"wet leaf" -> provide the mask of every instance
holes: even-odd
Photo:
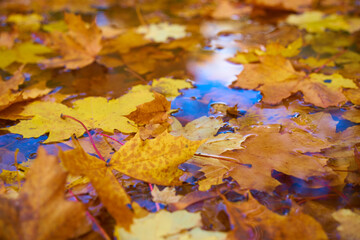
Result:
[[[300,209],[297,212],[295,209],[287,215],[280,215],[271,211],[261,204],[250,195],[249,198],[246,202],[234,203],[224,200],[232,223],[235,227],[230,236],[230,239],[239,239],[240,236],[251,238],[259,234],[265,239],[328,239],[320,224],[314,219],[308,215],[302,213]]]
[[[186,27],[181,25],[175,24],[170,24],[166,22],[162,22],[164,23],[152,24],[151,24],[147,26],[141,26],[137,28],[136,32],[142,34],[143,34],[146,39],[152,40],[155,42],[166,42],[169,38],[172,39],[177,39],[182,38],[186,36]]]
[[[161,185],[176,185],[180,184],[179,178],[183,172],[177,166],[191,158],[197,149],[203,141],[192,141],[182,136],[176,137],[170,134],[165,131],[165,132],[153,139],[148,139],[144,141],[137,135],[129,141],[114,154],[110,162],[113,168],[125,174],[138,179],[148,182]]]
[[[11,200],[1,196],[0,213],[0,235],[2,239],[66,239],[76,237],[83,225],[87,226],[87,221],[85,217],[85,208],[81,203],[64,200],[64,196],[66,173],[58,164],[58,160],[55,156],[48,155],[44,149],[40,148],[37,157],[28,173],[26,182],[22,188],[19,196],[16,200]]]
[[[341,239],[355,239],[359,239],[359,232],[355,230],[360,227],[360,215],[358,211],[352,211],[349,209],[342,209],[333,213],[332,215],[340,224],[337,228],[338,232],[340,233]]]

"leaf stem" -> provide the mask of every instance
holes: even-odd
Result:
[[[61,114],[61,117],[62,119],[69,118],[77,122],[82,125],[88,135],[90,139],[90,141],[93,147],[100,159],[106,162],[106,160],[105,160],[96,146],[91,134],[90,133],[86,126],[79,120],[74,117],[67,115]]]
[[[120,145],[124,145],[125,144],[116,139],[108,135],[101,133],[97,133],[100,135],[110,139],[120,144]]]
[[[157,202],[155,202],[156,210],[159,211],[160,209],[159,203]],[[153,186],[149,183],[148,183],[151,193],[153,190]]]
[[[111,240],[111,239],[106,232],[101,226],[94,216],[87,210],[86,209],[86,214],[97,228],[98,228],[100,233],[105,240]],[[76,202],[81,202],[83,201],[79,200],[77,196],[73,193],[71,189],[68,190],[71,195],[75,198]]]

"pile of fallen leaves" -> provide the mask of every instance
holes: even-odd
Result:
[[[152,0],[126,1],[13,0],[0,2],[0,239],[267,239],[360,239],[360,71],[360,14],[356,1],[213,0],[159,1]]]

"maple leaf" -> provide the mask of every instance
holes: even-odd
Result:
[[[101,52],[102,55],[110,53],[117,52],[122,54],[127,53],[133,48],[140,47],[148,44],[151,43],[151,40],[145,39],[142,34],[138,33],[133,29],[128,29],[128,30],[114,39],[110,39],[110,40],[104,42],[104,46]]]
[[[304,11],[311,7],[313,0],[304,0],[306,1],[298,0],[287,1],[285,0],[247,0],[248,3],[252,3],[259,6],[264,7],[283,10],[288,10],[300,12]]]
[[[248,133],[255,135],[249,137],[243,142],[240,150],[224,152],[221,156],[225,158],[211,159],[213,160],[208,162],[203,160],[200,166],[205,166],[201,171],[208,170],[204,173],[214,178],[219,182],[219,176],[229,175],[235,179],[242,188],[256,189],[262,191],[272,191],[275,187],[279,185],[278,181],[271,177],[272,170],[274,170],[306,180],[312,176],[325,177],[333,173],[331,169],[326,167],[327,159],[303,154],[310,152],[317,152],[332,145],[328,142],[314,137],[309,133],[294,130],[290,133],[279,133],[277,129],[273,129],[264,127],[259,127]],[[216,181],[208,178],[207,182],[212,183]],[[205,181],[204,188],[209,188]]]
[[[166,42],[169,38],[173,39],[177,39],[182,38],[186,36],[186,27],[178,24],[170,24],[166,22],[162,22],[164,23],[152,24],[151,24],[147,26],[141,26],[137,28],[136,32],[142,34],[144,34],[146,39],[152,40],[155,42]]]
[[[359,232],[357,230],[360,226],[360,215],[359,211],[355,210],[356,211],[352,211],[349,209],[340,209],[332,214],[336,221],[340,223],[340,224],[337,228],[338,232],[340,233],[341,239],[344,239],[355,240],[360,238]]]
[[[344,91],[344,95],[346,96],[348,100],[352,102],[352,103],[356,105],[360,105],[360,89],[348,89]]]
[[[356,123],[360,123],[360,110],[356,108],[353,108],[347,111],[343,114],[343,118],[347,119],[348,120]]]
[[[179,195],[176,195],[176,191],[175,188],[171,187],[167,187],[160,191],[158,187],[156,186],[155,185],[153,189],[151,192],[152,198],[154,202],[156,202],[166,204],[175,203],[179,201],[183,196]]]
[[[58,160],[55,156],[48,155],[44,149],[40,146],[37,157],[27,175],[27,179],[21,190],[18,198],[13,200],[0,196],[0,235],[1,239],[65,239],[76,237],[83,227],[87,225],[87,220],[85,217],[85,208],[81,203],[68,201],[64,200],[64,194],[66,177],[66,173],[58,164]]]
[[[4,109],[13,103],[21,99],[21,92],[17,92],[17,91],[22,83],[24,83],[25,79],[21,71],[21,69],[19,69],[19,70],[15,72],[12,78],[7,81],[3,81],[1,77],[0,78],[0,111]]]
[[[61,58],[47,59],[41,62],[46,67],[52,68],[65,66],[68,69],[77,69],[88,65],[95,61],[98,54],[102,48],[101,41],[102,36],[101,31],[97,26],[94,20],[88,28],[87,25],[81,18],[82,17],[69,13],[65,13],[65,21],[69,30],[65,33],[61,32],[53,32],[49,40],[49,45],[60,52]]]
[[[342,92],[342,88],[357,88],[356,84],[350,79],[344,78],[339,74],[326,75],[318,73],[313,73],[307,76],[300,72],[295,71],[290,61],[281,56],[262,56],[259,63],[245,64],[244,69],[238,76],[238,80],[233,83],[230,87],[237,87],[260,90],[264,96],[263,101],[270,104],[278,104],[284,99],[299,91],[303,93],[305,101],[324,108],[331,106],[336,106],[347,101]]]
[[[138,124],[158,123],[162,123],[168,120],[169,116],[168,113],[171,107],[171,103],[162,95],[156,92],[154,92],[154,100],[138,105],[136,110],[132,112],[128,115],[126,115],[126,117]]]
[[[271,42],[266,45],[266,51],[264,51],[260,49],[254,49],[248,52],[237,52],[235,56],[227,59],[229,61],[233,63],[242,64],[246,64],[250,63],[259,62],[260,60],[259,56],[268,55],[278,56],[279,55],[285,57],[293,57],[299,54],[300,52],[301,47],[303,46],[303,42],[302,38],[299,38],[297,39],[286,46],[283,45],[278,42]]]
[[[60,153],[60,157],[65,167],[71,174],[78,175],[84,175],[89,178],[91,183],[100,197],[101,201],[110,213],[115,219],[118,225],[128,229],[132,223],[133,214],[129,208],[126,205],[130,203],[130,198],[125,191],[112,172],[112,168],[107,166],[106,162],[85,153],[78,141],[74,141],[75,149],[63,152],[62,150]]]
[[[291,15],[287,18],[286,22],[290,24],[295,25],[310,32],[323,32],[326,30],[341,31],[339,30],[349,31],[350,27],[349,23],[343,18],[345,17],[335,14],[327,15],[319,11],[309,11],[298,15]]]
[[[179,90],[188,88],[192,88],[193,86],[191,83],[185,80],[180,79],[164,78],[160,78],[158,79],[154,79],[152,82],[151,86],[147,85],[137,85],[133,87],[131,91],[141,91],[145,90],[154,91],[160,93],[165,96],[168,100],[171,100],[175,98],[181,94]]]
[[[164,185],[176,185],[180,184],[179,178],[183,172],[177,167],[182,163],[183,163],[192,157],[196,150],[204,141],[192,141],[182,136],[176,137],[165,131],[154,139],[141,140],[139,134],[136,135],[116,152],[113,156],[110,161],[111,166],[118,171],[134,178],[155,184]]]
[[[233,19],[233,17],[237,17],[247,15],[249,15],[252,9],[250,6],[246,6],[238,7],[228,0],[217,0],[217,5],[215,9],[211,14],[211,17],[215,19]]]
[[[138,49],[135,51],[129,52],[131,53],[122,54],[122,60],[124,64],[128,66],[135,71],[140,74],[144,74],[152,71],[158,67],[159,61],[162,61],[171,59],[175,57],[173,53],[170,51],[163,51],[151,46],[145,46],[145,47]]]
[[[135,219],[134,223],[131,227],[130,232],[125,231],[121,228],[117,227],[115,229],[115,236],[119,239],[143,239],[156,240],[160,239],[162,240],[169,239],[169,235],[173,239],[220,239],[225,239],[227,234],[220,232],[215,232],[205,231],[200,228],[201,224],[201,218],[200,213],[190,213],[184,210],[172,213],[162,210],[156,213],[150,213],[145,218]]]
[[[225,123],[219,118],[215,118],[203,116],[188,123],[183,128],[180,122],[174,118],[172,119],[174,120],[172,125],[171,132],[174,136],[180,136],[182,135],[191,140],[202,140],[207,138],[212,137],[218,132],[219,128],[223,126]]]
[[[202,167],[200,171],[204,172],[206,179],[199,181],[199,190],[204,191],[209,190],[212,185],[217,185],[222,183],[223,176],[228,170],[226,166],[222,162],[217,159],[224,152],[229,150],[238,149],[242,149],[241,143],[246,140],[247,136],[243,136],[239,134],[231,133],[227,133],[225,134],[220,134],[207,140],[207,141],[198,148],[196,155],[188,162]],[[233,161],[234,159],[228,158],[229,161]],[[227,160],[225,157],[223,160]]]
[[[33,137],[38,137],[49,132],[49,137],[44,141],[45,143],[59,141],[70,138],[74,134],[79,137],[85,132],[82,126],[78,123],[70,119],[62,119],[60,114],[71,116],[81,120],[87,128],[91,129],[100,128],[108,132],[113,132],[114,128],[125,133],[136,132],[137,130],[136,124],[129,120],[124,116],[135,110],[137,105],[152,100],[154,95],[150,92],[143,91],[141,92],[131,92],[119,98],[108,101],[105,97],[89,97],[73,102],[73,108],[69,108],[63,104],[52,102],[41,102],[39,101],[28,104],[20,114],[22,116],[35,116],[29,120],[23,120],[17,125],[7,128],[7,130],[13,133],[18,133],[22,135],[26,138]]]
[[[36,31],[40,28],[41,22],[42,20],[43,22],[43,18],[41,15],[34,13],[26,15],[18,14],[12,14],[7,18],[7,22],[14,23],[20,29],[18,30],[27,31]]]
[[[295,210],[286,215],[280,215],[271,211],[261,204],[249,194],[249,198],[246,202],[234,203],[230,202],[223,197],[231,223],[235,227],[229,235],[229,239],[238,239],[240,238],[245,239],[252,238],[260,232],[263,239],[317,239],[321,240],[328,239],[326,234],[319,223],[309,215],[302,213],[300,209]]]
[[[10,49],[0,49],[0,68],[4,68],[15,62],[24,63],[37,63],[45,59],[46,58],[42,56],[43,54],[52,53],[51,49],[45,46],[38,44],[30,42],[25,42],[21,43],[17,43]]]

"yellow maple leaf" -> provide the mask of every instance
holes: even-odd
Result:
[[[53,51],[51,49],[45,46],[38,44],[30,42],[24,42],[22,43],[17,43],[10,49],[1,49],[0,52],[0,68],[4,68],[8,66],[14,62],[25,63],[38,63],[46,58],[40,55],[50,53]]]
[[[113,168],[125,174],[138,179],[148,182],[161,185],[175,185],[180,184],[179,178],[183,172],[177,166],[191,158],[197,149],[204,141],[192,141],[182,136],[176,137],[165,131],[154,139],[147,139],[143,141],[138,134],[123,146],[112,156],[110,163]]]
[[[112,132],[116,129],[126,133],[136,132],[137,128],[136,124],[124,116],[135,110],[137,105],[150,101],[154,98],[151,92],[142,91],[144,92],[131,92],[119,98],[111,100],[101,97],[90,97],[79,100],[73,103],[74,108],[70,108],[62,104],[54,102],[44,102],[38,101],[28,104],[20,114],[22,116],[34,116],[29,120],[23,120],[17,125],[7,128],[7,130],[13,133],[20,133],[24,138],[37,137],[49,132],[49,136],[45,143],[59,141],[70,138],[74,134],[79,137],[84,133],[83,127],[78,123],[70,119],[62,119],[60,114],[71,116],[80,120],[90,129],[100,128],[108,132]]]
[[[131,226],[130,233],[121,228],[117,227],[116,226],[114,235],[119,239],[139,239],[155,240],[176,239],[191,240],[189,239],[208,240],[224,240],[226,237],[226,233],[209,231],[205,231],[201,229],[201,218],[200,213],[190,213],[184,210],[178,211],[172,213],[162,210],[156,213],[151,213],[143,218],[135,219],[134,224]]]
[[[326,15],[325,13],[318,11],[310,11],[297,15],[291,15],[287,18],[286,22],[290,24],[295,25],[310,32],[323,32],[328,29],[328,30],[339,31],[343,30],[344,31],[349,31],[350,27],[349,23],[344,19],[344,17],[336,14]]]
[[[165,96],[168,100],[171,100],[175,98],[181,94],[179,90],[188,88],[192,88],[193,86],[191,83],[185,80],[180,79],[164,78],[160,78],[158,79],[154,79],[151,85],[152,86],[144,85],[137,85],[133,87],[131,91],[140,91],[147,90],[154,91],[160,93]]]
[[[136,32],[142,34],[144,34],[146,39],[152,40],[156,42],[166,42],[169,38],[176,39],[182,38],[186,36],[186,27],[178,24],[170,24],[166,22],[162,22],[164,23],[152,24],[151,24],[147,26],[141,26],[137,28]]]

